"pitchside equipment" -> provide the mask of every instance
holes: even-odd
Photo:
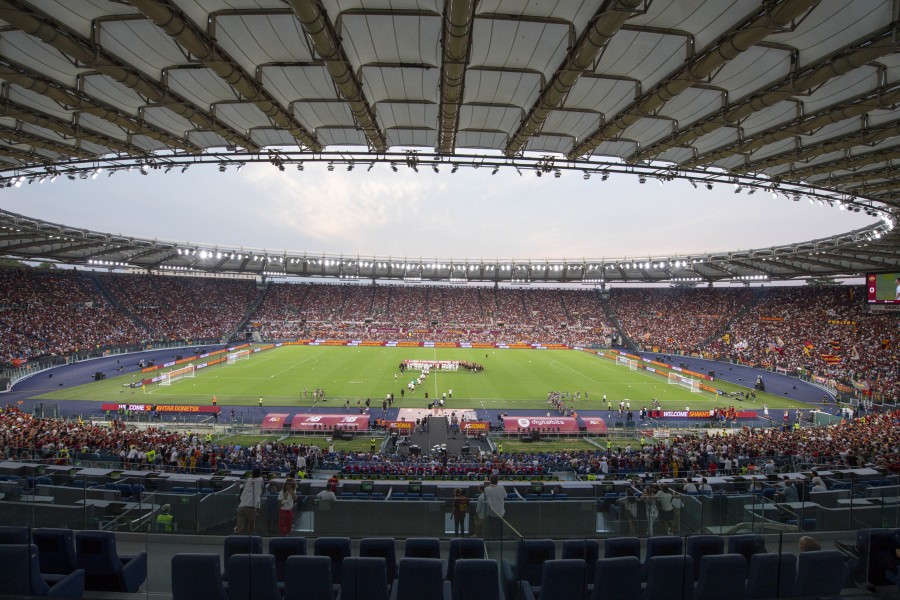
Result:
[[[671,385],[678,385],[687,388],[693,393],[698,393],[701,391],[699,385],[699,380],[677,374],[679,373],[670,372],[668,375],[668,383]]]
[[[159,383],[162,386],[168,386],[182,379],[191,378],[195,378],[195,368],[193,364],[188,365],[162,374]]]
[[[227,354],[227,364],[231,365],[240,360],[245,360],[249,359],[251,354],[249,350],[242,350],[235,352]]]
[[[618,356],[616,360],[617,365],[625,366],[629,367],[629,369],[634,371],[638,369],[637,361],[636,360],[621,356]]]

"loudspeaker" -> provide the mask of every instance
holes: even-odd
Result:
[[[466,445],[461,447],[461,454],[465,455],[469,454],[470,450],[470,446]]]

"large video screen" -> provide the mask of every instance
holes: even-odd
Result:
[[[876,304],[900,304],[900,273],[896,272],[894,273],[868,274],[866,278],[867,288],[867,298],[869,303]]]

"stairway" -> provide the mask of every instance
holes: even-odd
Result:
[[[631,338],[627,335],[610,306],[608,301],[600,299],[598,290],[598,301],[604,313],[618,332],[624,346],[633,351],[639,351],[638,347]]]
[[[113,307],[119,312],[123,314],[139,328],[151,335],[154,333],[148,325],[138,316],[121,304],[106,287],[100,278],[91,273],[88,276],[91,281],[102,297]]]
[[[264,282],[257,285],[258,291],[257,295],[246,311],[242,318],[234,328],[223,336],[220,341],[225,343],[234,338],[247,324],[266,298],[269,288],[268,283]],[[259,332],[255,332],[254,341],[259,341]]]
[[[469,445],[465,436],[461,433],[452,434],[448,431],[450,419],[444,416],[429,416],[427,420],[427,431],[416,431],[409,437],[409,446],[419,446],[423,455],[430,453],[435,446],[446,446],[447,451],[451,456],[462,454],[463,446]],[[401,447],[401,453],[408,453],[408,447]]]

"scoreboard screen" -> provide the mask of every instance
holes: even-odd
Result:
[[[890,273],[870,274],[866,275],[867,296],[868,303],[873,304],[896,304],[900,305],[900,272]]]

